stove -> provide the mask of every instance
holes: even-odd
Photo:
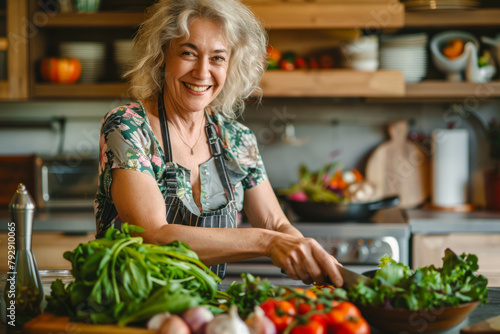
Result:
[[[409,265],[409,255],[410,229],[403,211],[397,208],[379,210],[369,222],[322,223],[308,222],[299,222],[292,224],[306,237],[314,238],[345,267],[353,271],[360,273],[376,269],[380,258],[386,254],[398,262]],[[270,259],[262,257],[228,264],[225,282],[232,280],[241,281],[240,274],[246,272],[267,279],[275,284],[292,285],[302,285],[302,281],[294,281],[282,274],[280,269],[273,265]],[[244,223],[241,227],[251,227]]]

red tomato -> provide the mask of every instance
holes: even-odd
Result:
[[[284,70],[290,71],[295,69],[295,67],[294,63],[288,60],[281,60],[280,63],[280,67],[283,71]]]
[[[370,326],[364,318],[360,317],[348,317],[347,320],[338,325],[334,327],[334,331],[331,333],[340,334],[370,334]]]
[[[346,326],[343,322],[353,321],[354,323],[356,319],[361,319],[364,321],[358,308],[353,304],[347,301],[343,301],[332,309],[331,311],[323,315],[327,328],[329,334],[332,333],[338,334],[337,331],[337,327],[341,325]],[[348,333],[347,331],[342,333]]]
[[[52,57],[43,59],[41,65],[41,72],[42,76],[45,80],[50,81],[54,83],[75,83],[79,78],[81,74],[81,65],[79,60],[75,58],[58,58]]]
[[[297,325],[291,330],[291,334],[325,334],[326,332],[326,328],[324,322],[320,319],[322,318],[316,318],[320,316],[313,316],[307,320],[307,323],[302,325]]]
[[[324,54],[320,56],[319,60],[319,64],[321,68],[332,68],[334,64],[334,60],[332,56],[327,54]]]
[[[304,314],[310,312],[312,309],[312,305],[315,305],[314,301],[318,299],[314,292],[308,289],[304,291],[305,290],[301,288],[297,288],[293,290],[300,294],[302,294],[306,297],[303,298],[299,296],[291,298],[289,301],[292,305],[294,305],[299,315],[300,314]],[[290,295],[293,291],[287,291],[286,295]]]
[[[294,315],[296,315],[296,311],[293,305],[287,301],[280,301],[271,299],[266,301],[260,305],[265,314],[274,324],[278,333],[283,332],[287,326],[291,324],[294,320]]]
[[[308,60],[308,64],[309,68],[319,68],[319,63],[316,57],[310,57]]]
[[[300,69],[307,68],[307,63],[304,58],[300,57],[296,57],[294,61],[294,64],[296,68]]]

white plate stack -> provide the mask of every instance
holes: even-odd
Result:
[[[82,72],[79,82],[96,82],[104,76],[105,64],[105,54],[106,52],[105,43],[99,42],[90,42],[79,41],[75,42],[62,42],[59,46],[59,52],[61,57],[79,58],[82,68]]]
[[[406,81],[411,83],[420,81],[426,76],[428,63],[427,43],[428,39],[427,34],[423,33],[418,34],[396,35],[382,35],[380,38],[380,68],[385,69],[398,70],[403,72]]]
[[[113,50],[114,54],[114,60],[117,66],[118,73],[120,77],[131,68],[132,62],[134,58],[133,55],[133,40],[115,40],[113,44],[114,48]]]

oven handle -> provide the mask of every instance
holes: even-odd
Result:
[[[50,197],[48,187],[48,167],[44,165],[44,166],[41,167],[41,179],[42,193],[42,197],[45,202],[49,201]]]

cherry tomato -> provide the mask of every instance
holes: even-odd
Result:
[[[300,314],[304,314],[310,312],[315,304],[314,301],[317,300],[317,297],[313,291],[309,289],[305,290],[301,288],[297,288],[293,291],[287,291],[286,295],[293,294],[295,292],[304,295],[306,297],[295,296],[288,301],[293,305],[294,305],[299,315]]]
[[[295,66],[293,62],[284,59],[280,61],[280,67],[283,71],[284,70],[290,71],[295,69]]]
[[[332,56],[327,54],[324,54],[320,56],[319,60],[319,64],[321,68],[332,68],[334,64],[334,60]]]
[[[334,327],[334,331],[331,333],[340,334],[370,334],[370,326],[364,318],[360,317],[347,317],[347,320]]]
[[[308,60],[308,64],[309,68],[319,68],[319,63],[316,57],[310,57]]]
[[[294,320],[294,315],[296,315],[296,311],[294,307],[290,302],[286,301],[282,301],[270,299],[259,305],[265,314],[274,324],[278,333],[283,332],[287,326],[291,324]]]
[[[304,58],[300,57],[296,57],[294,61],[294,64],[296,68],[300,69],[307,68],[307,63]]]
[[[297,325],[291,330],[291,334],[325,334],[326,332],[326,328],[324,323],[318,316],[314,316],[310,318],[309,318],[305,324],[301,325]]]

